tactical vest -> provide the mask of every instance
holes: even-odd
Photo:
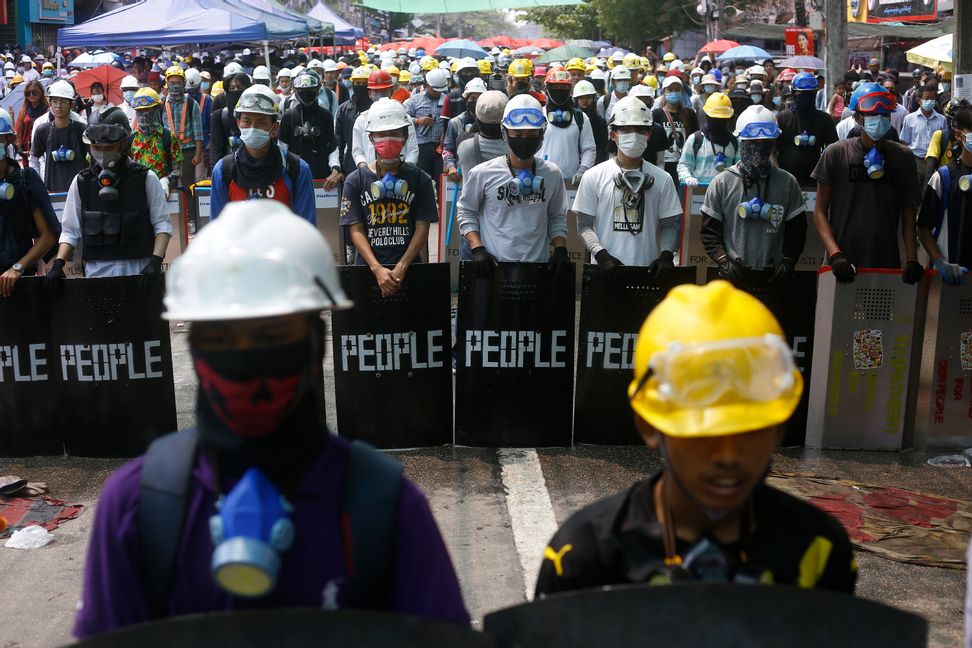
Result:
[[[0,181],[10,182],[15,188],[15,194],[12,199],[0,201],[0,225],[0,268],[5,269],[18,261],[33,247],[33,240],[40,236],[27,203],[23,176],[25,172],[19,168],[15,168],[7,178],[0,178]]]
[[[97,175],[92,167],[85,168],[77,177],[82,214],[83,260],[104,260],[109,261],[146,258],[153,254],[155,237],[145,187],[147,168],[128,159],[126,168],[119,169],[117,185],[120,197],[112,202],[100,199]]]

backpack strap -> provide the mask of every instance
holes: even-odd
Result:
[[[287,151],[285,154],[285,159],[286,171],[291,183],[291,189],[292,199],[297,186],[300,172],[300,158],[291,152]]]
[[[141,471],[137,521],[140,536],[142,577],[151,619],[166,616],[173,574],[180,544],[188,500],[191,472],[195,462],[199,436],[195,429],[188,429],[163,436],[153,441],[145,454]]]
[[[222,173],[221,178],[223,183],[228,190],[233,178],[235,163],[235,159],[234,154],[231,152],[225,155],[222,159]]]
[[[403,467],[400,463],[364,442],[355,439],[351,442],[349,468],[344,487],[341,518],[346,558],[350,580],[351,599],[360,607],[375,609],[384,607],[388,597],[387,583],[394,567],[394,548],[399,496],[401,491]]]
[[[932,231],[933,237],[937,240],[942,228],[944,221],[947,216],[950,194],[950,168],[946,165],[938,168],[938,173],[940,177],[942,193],[941,201],[942,206],[937,225]]]
[[[162,133],[162,143],[164,154],[165,167],[167,175],[171,173],[172,169],[171,142],[171,132],[163,126]]]

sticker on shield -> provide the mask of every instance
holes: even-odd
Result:
[[[868,328],[854,332],[853,347],[853,356],[855,369],[873,369],[880,368],[883,363],[883,338],[881,330]]]
[[[960,355],[961,367],[963,371],[968,371],[972,370],[972,330],[962,331],[960,335]]]

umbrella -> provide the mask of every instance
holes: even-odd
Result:
[[[559,47],[565,45],[562,41],[546,38],[542,38],[531,41],[530,45],[543,49],[547,50]]]
[[[565,44],[573,46],[580,47],[592,50],[598,46],[593,40],[585,39],[574,39],[569,41]]]
[[[544,53],[542,49],[532,46],[524,46],[518,48],[511,53],[515,56],[524,57],[535,57],[540,55]]]
[[[108,65],[103,66],[80,72],[72,79],[76,90],[81,96],[90,97],[91,92],[90,88],[93,83],[99,82],[103,85],[108,101],[116,105],[122,104],[123,98],[120,87],[121,80],[127,75],[124,71]]]
[[[776,79],[776,82],[783,82],[787,83],[791,81],[793,77],[797,74],[796,70],[791,68],[787,68],[782,70]]]
[[[409,48],[423,49],[427,52],[432,52],[440,45],[444,43],[445,39],[429,36],[414,38],[407,46],[407,50]]]
[[[483,47],[497,47],[501,48],[508,47],[516,47],[516,41],[511,37],[504,35],[499,35],[494,37],[482,39],[477,43]]]
[[[723,39],[719,39],[708,43],[699,50],[699,53],[704,54],[708,53],[715,54],[720,54],[735,47],[740,47],[739,43],[735,41]]]
[[[611,42],[602,40],[597,40],[593,42],[593,47],[598,48],[604,48],[609,47],[613,44]]]
[[[822,59],[812,56],[793,56],[783,60],[780,65],[790,68],[812,70],[819,70],[826,69],[826,64]]]
[[[571,45],[564,45],[550,50],[543,54],[534,61],[536,63],[548,63],[556,61],[567,61],[572,58],[578,58],[585,59],[592,56],[592,52],[584,48]]]
[[[445,56],[450,56],[454,58],[463,58],[470,57],[476,59],[482,59],[487,56],[487,52],[474,41],[462,39],[454,39],[446,42],[440,45],[434,50],[436,55]]]
[[[717,57],[720,62],[743,60],[747,60],[754,61],[758,59],[764,60],[773,58],[770,54],[764,50],[758,47],[747,45],[742,45],[729,49]]]
[[[952,34],[947,34],[929,41],[906,51],[906,57],[909,62],[932,68],[941,67],[946,70],[952,71]]]
[[[598,57],[609,58],[619,51],[623,56],[629,52],[623,48],[617,47],[606,49],[601,49],[599,53],[598,52]]]
[[[11,116],[15,119],[20,110],[24,100],[24,91],[25,83],[21,83],[0,100],[0,106],[8,111]]]
[[[109,65],[117,61],[122,61],[123,59],[120,55],[110,52],[106,52],[102,50],[98,50],[93,53],[83,53],[71,61],[67,67],[73,67],[92,68],[104,65]]]

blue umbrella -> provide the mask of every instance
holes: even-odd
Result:
[[[604,57],[609,58],[619,51],[623,55],[629,53],[628,50],[618,47],[611,48],[602,48],[598,55],[600,57]]]
[[[471,57],[475,59],[482,59],[487,56],[487,52],[474,41],[462,39],[456,39],[445,42],[435,49],[435,54],[442,56],[450,56],[454,58],[460,58]]]
[[[740,46],[729,49],[717,57],[717,60],[724,62],[728,61],[743,60],[771,59],[773,56],[761,48],[749,45],[740,45]]]

